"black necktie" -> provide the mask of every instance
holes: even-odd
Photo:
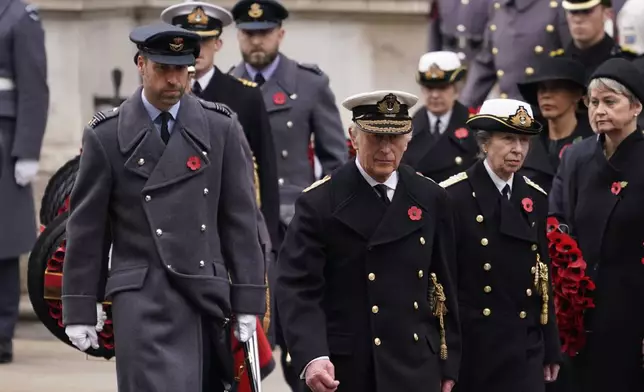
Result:
[[[387,187],[383,184],[378,184],[374,186],[374,188],[384,203],[388,206],[390,203],[390,201],[387,195]]]
[[[256,84],[261,87],[266,81],[264,77],[261,72],[258,72],[255,77],[254,80],[254,82],[258,83]]]
[[[502,196],[509,200],[510,188],[510,187],[507,183],[504,188],[502,190]]]
[[[192,89],[193,94],[198,97],[201,97],[203,91],[201,86],[199,82],[197,81],[196,81],[193,86]]]
[[[441,122],[440,118],[437,118],[437,119],[434,126],[432,130],[432,132],[436,137],[440,136],[440,128]]]
[[[168,123],[170,119],[171,116],[169,112],[160,112],[162,113],[158,116],[161,120],[161,129],[160,133],[161,137],[165,144],[167,144],[170,137],[170,135],[168,127]]]

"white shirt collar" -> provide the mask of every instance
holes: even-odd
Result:
[[[390,200],[393,200],[393,195],[397,186],[398,180],[398,174],[395,170],[386,181],[381,184],[385,185],[387,188],[387,195]],[[372,187],[381,183],[375,180],[368,174],[366,172],[361,165],[358,158],[356,158],[355,161],[357,167],[360,173],[367,182]]]
[[[445,132],[449,124],[450,118],[451,120],[452,110],[450,110],[446,113],[440,116],[438,116],[427,110],[427,115],[429,120],[430,126],[430,132],[434,132],[433,126],[434,127],[437,119],[440,119],[440,124],[439,131],[441,135]]]
[[[506,185],[509,185],[510,189],[510,195],[512,191],[512,190],[514,174],[512,174],[510,178],[507,182],[502,179],[496,174],[494,173],[489,164],[486,158],[484,161],[484,166],[490,177],[501,194],[503,189]]]
[[[215,72],[215,67],[213,66],[212,68],[201,77],[198,79],[193,80],[192,85],[193,87],[195,82],[199,82],[200,87],[204,90],[207,88]]]

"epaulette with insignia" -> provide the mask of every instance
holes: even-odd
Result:
[[[525,176],[523,176],[523,178],[527,184],[540,192],[547,196],[547,192],[540,186]]]
[[[426,179],[435,183],[437,183],[434,180],[426,176],[419,172],[416,172],[416,174]]]
[[[468,178],[468,176],[466,172],[462,172],[448,178],[440,183],[439,184],[441,187],[446,188],[464,180]]]
[[[561,49],[551,51],[550,53],[550,57],[557,57],[562,56],[566,53],[565,52],[563,48],[559,48]]]
[[[216,102],[212,102],[201,99],[199,99],[199,101],[204,108],[212,110],[218,112],[227,116],[228,117],[232,117],[232,111],[229,107],[224,104]]]
[[[111,118],[116,117],[119,113],[118,107],[111,108],[112,109],[95,113],[91,120],[87,124],[88,127],[93,129],[97,127],[101,123]]]
[[[302,63],[298,63],[298,65],[299,67],[315,73],[319,75],[323,75],[324,74],[322,70],[315,64]]]
[[[241,82],[243,84],[248,87],[257,87],[257,83],[243,78],[237,78],[237,80]]]
[[[331,179],[330,175],[328,175],[323,178],[315,182],[308,187],[303,190],[302,192],[304,193],[309,191],[317,187],[330,180]]]

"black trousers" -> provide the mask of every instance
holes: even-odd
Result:
[[[7,342],[13,339],[16,324],[18,320],[20,295],[20,282],[19,257],[8,259],[0,259],[0,342]]]
[[[233,358],[230,335],[230,326],[222,327],[214,323],[202,318],[203,344],[203,392],[220,392],[232,390],[233,378]]]

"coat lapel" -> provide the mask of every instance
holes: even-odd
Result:
[[[160,159],[154,168],[144,188],[147,191],[171,185],[199,174],[206,170],[210,163],[208,155],[210,149],[209,126],[204,109],[195,97],[189,95],[182,97],[181,104],[171,136]]]
[[[522,176],[515,174],[513,182],[512,192],[510,200],[506,205],[510,205],[511,209],[509,210],[502,209],[502,214],[508,212],[507,217],[503,217],[507,220],[507,233],[502,229],[504,234],[528,241],[533,242],[537,241],[538,238],[536,218],[537,219],[536,209],[541,208],[545,209],[548,206],[535,206],[535,202],[527,185]]]
[[[266,108],[269,113],[287,110],[292,107],[291,99],[296,89],[296,79],[294,76],[298,71],[296,62],[281,54],[280,61],[274,73],[268,81],[261,87],[265,102]]]
[[[338,220],[351,229],[360,235],[366,240],[370,239],[375,229],[379,224],[386,209],[386,207],[379,197],[359,172],[354,160],[351,160],[336,172],[332,176],[332,190],[334,210],[332,214],[334,218]]]
[[[434,219],[429,213],[427,206],[422,205],[413,195],[413,183],[412,176],[417,176],[414,172],[406,167],[401,166],[399,170],[399,181],[391,203],[387,209],[384,216],[380,222],[369,243],[372,246],[393,242],[410,234],[422,228],[427,219]],[[416,216],[418,220],[409,215],[412,210],[421,211]]]
[[[446,129],[445,133],[447,137],[452,143],[455,146],[463,152],[467,152],[468,150],[466,143],[470,132],[466,127],[466,122],[469,117],[469,112],[467,108],[459,102],[456,102],[447,128]],[[458,137],[463,135],[459,132],[458,136],[456,131],[462,128],[464,128],[467,132],[467,136],[463,137]]]

